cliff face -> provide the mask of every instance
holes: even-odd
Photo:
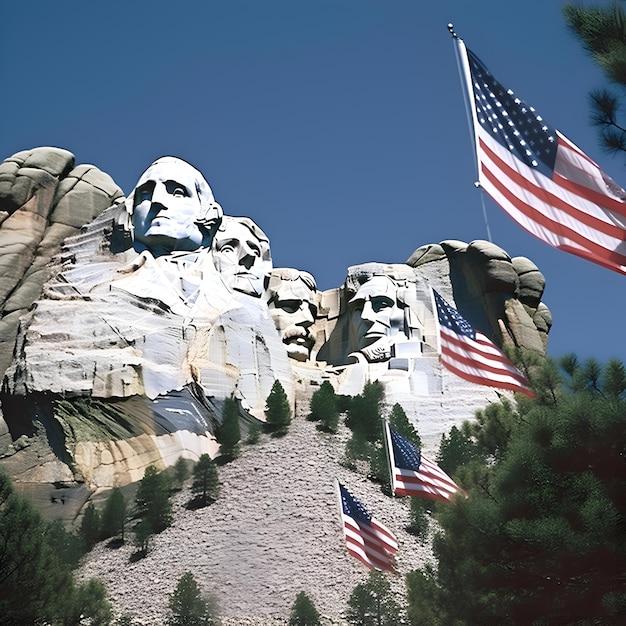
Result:
[[[73,154],[56,148],[39,148],[14,155],[0,164],[0,262],[4,268],[0,284],[0,372],[3,376],[0,424],[0,463],[47,514],[72,519],[95,490],[136,482],[150,463],[165,468],[181,456],[194,459],[205,452],[215,456],[219,448],[215,437],[225,398],[237,398],[244,425],[264,421],[265,400],[275,380],[280,380],[292,406],[303,403],[322,380],[329,380],[340,394],[358,395],[367,381],[381,380],[389,407],[398,401],[418,427],[427,451],[435,449],[443,433],[504,393],[467,382],[444,370],[439,362],[438,332],[430,295],[431,286],[498,345],[519,346],[544,354],[552,319],[542,301],[544,277],[529,259],[511,257],[491,243],[447,241],[420,247],[405,264],[370,263],[349,268],[343,286],[320,293],[311,274],[290,268],[273,268],[268,238],[251,220],[226,216],[200,173],[178,159],[160,160],[148,168],[128,199],[107,175],[90,165],[75,166]],[[170,216],[193,212],[192,225],[168,249],[170,222],[158,212],[169,202]]]

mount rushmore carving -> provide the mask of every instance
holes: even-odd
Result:
[[[513,259],[492,243],[448,241],[419,247],[406,263],[388,264],[372,262],[348,268],[343,286],[319,292],[312,272],[291,268],[273,268],[269,237],[249,218],[226,215],[202,173],[178,157],[161,157],[148,167],[126,198],[110,177],[92,166],[75,165],[72,153],[55,148],[38,148],[11,156],[0,165],[0,260],[4,269],[0,282],[0,372],[3,376],[0,425],[0,463],[25,483],[107,486],[138,480],[147,464],[170,465],[181,455],[193,458],[204,452],[216,455],[218,448],[214,435],[225,398],[237,398],[243,422],[264,421],[265,400],[275,380],[280,380],[292,405],[326,379],[341,393],[358,394],[368,380],[381,380],[389,403],[401,402],[408,414],[418,416],[426,444],[435,445],[441,433],[497,397],[496,391],[456,379],[441,368],[430,291],[434,287],[472,323],[500,345],[520,346],[544,354],[552,318],[541,300],[546,281],[533,263],[522,257]]]

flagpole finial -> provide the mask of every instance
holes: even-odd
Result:
[[[447,27],[451,35],[455,40],[456,38],[457,40],[458,36],[455,31],[452,23],[448,23]]]

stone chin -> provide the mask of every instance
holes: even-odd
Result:
[[[314,339],[306,331],[299,327],[294,327],[296,328],[286,330],[283,335],[283,342],[286,346],[289,357],[299,361],[305,361],[309,359],[311,350],[314,344]]]
[[[310,348],[311,347],[291,342],[293,343],[287,343],[287,352],[289,357],[293,359],[301,362],[306,361],[310,358]]]

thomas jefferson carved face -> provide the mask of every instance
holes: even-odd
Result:
[[[353,351],[362,351],[370,361],[383,360],[389,357],[389,347],[391,343],[391,338],[399,333],[404,333],[405,317],[403,308],[399,304],[397,298],[398,287],[388,276],[377,275],[372,277],[361,286],[349,303],[351,313],[350,326],[350,344]]]
[[[229,217],[224,219],[213,240],[213,257],[215,267],[222,275],[227,284],[234,290],[256,297],[261,297],[267,287],[272,266],[268,239],[253,221],[247,218],[237,218]]]
[[[317,315],[316,292],[316,285],[313,277],[307,272],[301,272],[294,270],[294,274],[284,278],[277,278],[273,274],[270,283],[270,298],[268,304],[271,315],[291,358],[301,361],[308,359],[315,340],[310,331]]]
[[[134,239],[138,248],[147,248],[157,256],[170,253],[176,250],[193,250],[210,245],[211,237],[211,230],[215,228],[222,216],[221,207],[215,202],[210,188],[200,173],[188,163],[173,157],[164,157],[154,162],[144,173],[139,180],[133,194],[132,220]]]

